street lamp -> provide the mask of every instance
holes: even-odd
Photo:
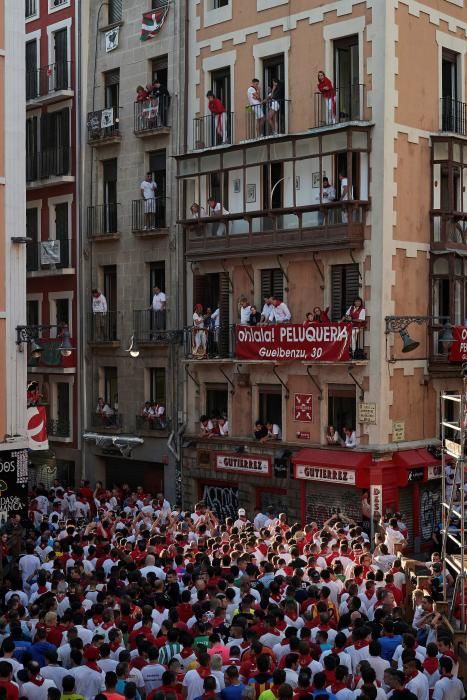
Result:
[[[134,335],[133,333],[130,339],[130,345],[128,349],[125,351],[129,353],[131,357],[135,358],[139,357],[140,352]]]
[[[399,333],[403,343],[402,353],[407,353],[419,347],[420,343],[411,338],[407,330],[408,326],[414,323],[421,325],[439,320],[438,317],[428,316],[385,316],[385,322],[386,326],[385,330],[385,334],[394,333]],[[451,343],[455,340],[452,331],[452,325],[447,321],[440,332],[439,339],[444,343]]]
[[[41,342],[40,334],[45,331],[49,331],[56,328],[59,332],[60,346],[59,344],[58,349],[63,357],[69,357],[76,348],[72,346],[69,330],[67,325],[22,325],[16,327],[16,343],[20,352],[23,350],[22,345],[24,343],[30,345],[31,356],[35,358],[39,358],[44,349]]]

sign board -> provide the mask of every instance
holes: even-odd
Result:
[[[0,524],[3,525],[7,519],[9,515],[18,514],[22,516],[26,514],[27,510],[28,480],[28,453],[26,449],[11,451],[0,451]]]
[[[112,51],[118,48],[119,42],[119,27],[115,27],[105,33],[105,47],[107,53]]]
[[[313,398],[312,394],[304,394],[300,393],[298,394],[294,394],[294,421],[308,422],[312,422],[313,418]]]
[[[414,468],[409,470],[408,473],[408,482],[410,483],[418,481],[423,481],[424,477],[424,469],[425,468],[422,467],[418,468]]]
[[[445,439],[445,447],[447,452],[452,456],[457,459],[460,458],[461,454],[461,445],[451,440]]]
[[[256,455],[232,453],[215,453],[215,470],[225,472],[256,475],[266,477],[271,476],[272,465],[270,456]]]
[[[299,431],[296,433],[297,439],[307,440],[310,440],[310,432],[306,431]]]
[[[369,424],[376,425],[377,422],[376,417],[376,403],[371,403],[359,402],[359,411],[358,422],[362,424]]]
[[[405,421],[393,421],[393,431],[392,438],[393,442],[400,442],[405,440]]]
[[[114,126],[114,111],[113,107],[102,110],[101,117],[101,129],[103,129]]]
[[[211,466],[211,453],[209,450],[205,450],[199,449],[197,452],[197,458],[198,466],[204,468],[210,468]]]
[[[450,362],[462,362],[467,360],[467,326],[452,326],[451,328],[454,341],[445,343],[446,352],[448,352],[448,358]],[[442,347],[443,345],[443,333],[442,329],[439,333],[439,340]]]
[[[370,490],[370,499],[371,519],[373,520],[381,516],[382,510],[382,485],[371,485]]]
[[[295,464],[295,478],[300,479],[318,481],[322,482],[339,483],[350,485],[355,485],[356,475],[354,470],[350,470],[330,467],[314,466]]]
[[[60,240],[50,240],[46,241],[40,241],[40,261],[42,266],[49,265],[55,265],[60,264]]]
[[[236,345],[235,354],[237,359],[254,360],[289,361],[295,360],[323,362],[348,362],[350,358],[350,347],[352,328],[350,323],[332,323],[326,324],[317,323],[306,326],[299,324],[280,324],[265,326],[254,326],[236,325]]]
[[[442,477],[442,465],[440,464],[441,465],[428,466],[427,473],[427,478],[428,480],[437,479]]]

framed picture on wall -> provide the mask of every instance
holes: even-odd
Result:
[[[301,176],[297,175],[295,177],[295,188],[296,190],[300,190],[301,188]]]
[[[321,184],[320,172],[314,172],[316,173],[312,173],[312,188],[320,188]],[[322,170],[322,178],[326,177],[326,172]]]
[[[233,180],[233,192],[236,193],[240,193],[241,191],[241,182],[240,178],[237,178]]]
[[[246,199],[247,203],[255,203],[256,201],[256,184],[254,183],[252,184],[247,184],[247,188]]]

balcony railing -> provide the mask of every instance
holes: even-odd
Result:
[[[168,123],[170,99],[165,96],[161,96],[148,99],[142,102],[134,102],[134,132],[139,135],[148,132],[169,127]]]
[[[88,114],[87,126],[88,130],[88,143],[92,144],[104,141],[120,139],[120,131],[119,108],[114,106],[110,108],[101,110]]]
[[[104,205],[89,206],[87,212],[87,238],[111,236],[117,234],[118,230],[118,203],[109,203]]]
[[[442,316],[438,317],[433,317],[428,328],[428,332],[430,348],[430,362],[435,364],[448,363],[452,344],[452,326],[455,325],[448,316]]]
[[[314,110],[314,127],[326,126],[353,121],[365,121],[365,98],[366,92],[364,84],[355,84],[349,86],[336,88],[334,98],[329,98],[325,97],[319,92],[315,93]]]
[[[38,0],[25,0],[25,19],[29,19],[33,17],[37,14],[37,4]]]
[[[132,201],[132,232],[152,231],[166,227],[166,198],[162,196],[146,200],[140,199]]]
[[[157,417],[150,414],[146,416],[141,413],[136,416],[136,431],[142,432],[159,433],[167,434],[171,428],[171,420],[165,415]]]
[[[46,149],[37,153],[28,153],[26,157],[26,176],[27,182],[54,177],[59,177],[70,174],[71,162],[71,149],[68,147],[55,147],[57,148]]]
[[[212,217],[182,221],[186,234],[186,251],[189,256],[194,254],[208,257],[222,253],[226,255],[244,252],[261,254],[265,249],[298,248],[306,247],[310,249],[359,248],[363,247],[365,214],[369,202],[363,201],[341,201],[328,204],[311,205],[299,208],[286,208],[231,214],[220,217]]]
[[[118,312],[113,311],[109,311],[104,313],[88,313],[88,342],[92,344],[103,344],[117,342],[119,339],[119,327],[118,329],[119,316]]]
[[[166,330],[166,311],[154,311],[151,309],[135,310],[133,313],[133,326],[135,339],[140,343],[153,344],[180,344],[183,339],[183,331],[179,330]]]
[[[35,70],[26,72],[26,100],[32,100],[41,97],[53,94],[60,91],[71,90],[71,62],[65,61],[48,65]]]
[[[289,100],[268,100],[265,104],[257,105],[250,105],[245,108],[246,120],[246,139],[257,139],[271,136],[287,134]]]
[[[441,130],[445,132],[452,132],[463,136],[467,136],[467,103],[448,97],[441,97]]]
[[[202,117],[195,118],[193,121],[193,141],[194,149],[201,149],[208,148],[224,144],[230,144],[234,143],[234,113],[230,112],[224,112],[223,114],[217,115],[209,115]]]
[[[120,431],[123,427],[123,415],[114,411],[111,415],[104,415],[96,412],[91,414],[90,425],[91,428],[97,430]]]
[[[69,420],[63,419],[48,419],[47,424],[47,430],[49,438],[67,438],[71,437],[70,424]]]
[[[26,268],[27,272],[32,272],[44,270],[56,270],[71,267],[71,241],[68,239],[58,239],[56,240],[51,240],[28,243],[26,247]]]
[[[185,329],[184,334],[184,341],[185,357],[192,359],[219,359],[232,358],[235,346],[235,325],[225,325],[215,329],[202,328],[200,329],[192,326]]]
[[[440,243],[443,244],[455,244],[459,246],[467,246],[467,213],[458,212],[444,213],[432,211],[432,240],[434,244]]]

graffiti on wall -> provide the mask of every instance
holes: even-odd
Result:
[[[437,488],[429,486],[423,489],[421,495],[421,535],[422,541],[426,542],[430,540],[434,529],[441,519],[441,491],[439,487]]]
[[[341,511],[359,523],[362,519],[361,491],[357,489],[345,489],[341,487],[334,489],[326,489],[326,493],[314,485],[308,492],[306,510],[307,522],[315,521],[322,523],[334,515]]]
[[[237,518],[237,513],[239,505],[238,500],[238,487],[234,486],[225,486],[204,484],[202,499],[211,510],[222,520],[229,517]]]

